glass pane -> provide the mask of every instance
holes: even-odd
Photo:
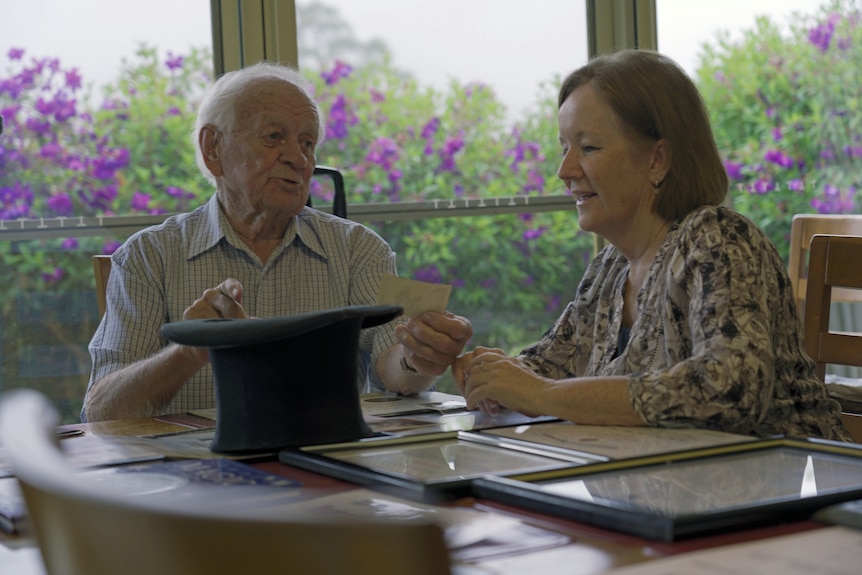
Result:
[[[856,191],[862,184],[861,164],[862,114],[858,104],[862,90],[857,64],[862,54],[862,30],[859,26],[860,6],[859,0],[730,0],[713,3],[694,3],[683,0],[657,0],[659,49],[677,60],[697,82],[709,108],[719,148],[724,157],[731,181],[732,204],[764,228],[787,261],[791,218],[796,213],[858,213],[861,202]]]
[[[325,3],[297,3],[300,67],[317,82],[317,94],[329,116],[327,139],[318,153],[319,163],[339,167],[351,181],[349,203],[418,201],[442,198],[564,193],[563,187],[555,177],[557,150],[555,95],[561,77],[587,60],[586,10],[584,0],[544,1],[541,15],[525,3],[502,3],[495,0],[427,0],[419,2],[329,0]]]
[[[533,5],[492,0],[431,0],[407,2],[388,0],[328,0],[325,5],[297,3],[300,67],[316,84],[317,96],[328,116],[327,140],[318,151],[318,163],[340,168],[345,174],[349,215],[356,204],[455,201],[459,208],[472,198],[502,198],[565,195],[565,188],[556,176],[558,149],[556,92],[563,76],[587,61],[586,9],[584,0],[546,0],[538,13]],[[594,244],[590,235],[579,233],[575,212],[434,218],[373,224],[398,254],[398,270],[402,276],[454,285],[449,309],[472,319],[475,334],[470,346],[487,345],[515,353],[541,336],[572,297]],[[455,391],[448,374],[437,389]]]
[[[859,213],[862,200],[857,192],[862,184],[862,82],[858,64],[862,55],[862,3],[858,0],[725,0],[721,2],[697,3],[680,0],[657,0],[659,49],[677,60],[696,81],[708,106],[718,144],[730,177],[732,205],[764,229],[787,262],[792,218],[796,213]],[[842,302],[844,322],[833,327],[849,331],[862,331],[858,313]],[[830,370],[843,375],[862,376],[860,369],[834,366]]]
[[[0,112],[6,124],[0,140],[0,227],[11,228],[17,219],[66,218],[73,229],[74,217],[164,213],[188,209],[210,193],[197,174],[188,139],[192,124],[195,98],[212,77],[210,6],[209,0],[125,2],[120,10],[114,0],[33,0],[5,3],[0,18]],[[86,347],[98,321],[90,254],[112,251],[122,237],[78,237],[70,230],[69,235],[29,241],[0,241],[0,273],[4,278],[0,316],[0,389],[35,387],[56,401],[64,422],[77,421],[91,363]]]

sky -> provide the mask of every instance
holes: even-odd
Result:
[[[413,71],[423,82],[443,88],[452,77],[462,82],[480,81],[491,85],[498,96],[514,114],[534,104],[540,83],[562,76],[586,61],[587,56],[584,0],[535,0],[517,3],[498,0],[411,0],[324,0],[341,12],[361,41],[381,37],[393,51],[395,65]],[[145,40],[162,52],[185,53],[191,48],[212,44],[208,0],[0,0],[0,78],[7,67],[6,55],[11,47],[25,48],[30,56],[60,58],[63,67],[77,67],[86,83],[101,84],[114,79],[123,56],[131,56],[139,42]],[[794,11],[815,12],[821,0],[658,0],[659,50],[676,59],[691,75],[702,40],[713,38],[716,31],[753,27],[755,15],[768,14],[784,24]]]

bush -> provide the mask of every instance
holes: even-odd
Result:
[[[696,78],[711,114],[718,146],[723,153],[730,180],[733,205],[764,228],[787,262],[791,219],[795,213],[855,213],[861,206],[857,191],[862,183],[859,161],[862,156],[862,74],[857,67],[862,54],[862,31],[857,0],[835,0],[820,8],[816,15],[797,15],[786,33],[767,17],[758,18],[754,29],[742,31],[741,39],[732,42],[726,33],[705,46]]]

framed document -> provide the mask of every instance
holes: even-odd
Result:
[[[443,500],[470,495],[472,479],[486,475],[506,475],[565,468],[603,460],[547,448],[528,443],[484,436],[469,432],[457,431],[406,437],[371,439],[347,443],[313,446],[279,451],[279,460],[285,464],[366,486],[384,489],[399,495],[427,501]]]
[[[704,429],[613,426],[584,425],[565,421],[555,421],[482,430],[482,433],[548,445],[606,457],[610,459],[619,459],[678,451],[684,451],[727,444],[756,441],[756,437]]]
[[[484,477],[474,481],[472,493],[476,496],[652,539],[668,541],[743,526],[808,518],[818,509],[838,502],[862,498],[862,446],[823,440],[775,438],[721,446],[599,463],[587,466],[499,477]]]

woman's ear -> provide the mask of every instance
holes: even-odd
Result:
[[[203,126],[199,133],[198,144],[200,148],[204,162],[215,178],[221,176],[223,172],[220,157],[220,148],[219,133],[210,125]]]
[[[670,170],[672,155],[672,149],[669,141],[665,139],[660,139],[654,143],[652,162],[650,168],[651,175],[650,180],[654,182],[663,182]]]

